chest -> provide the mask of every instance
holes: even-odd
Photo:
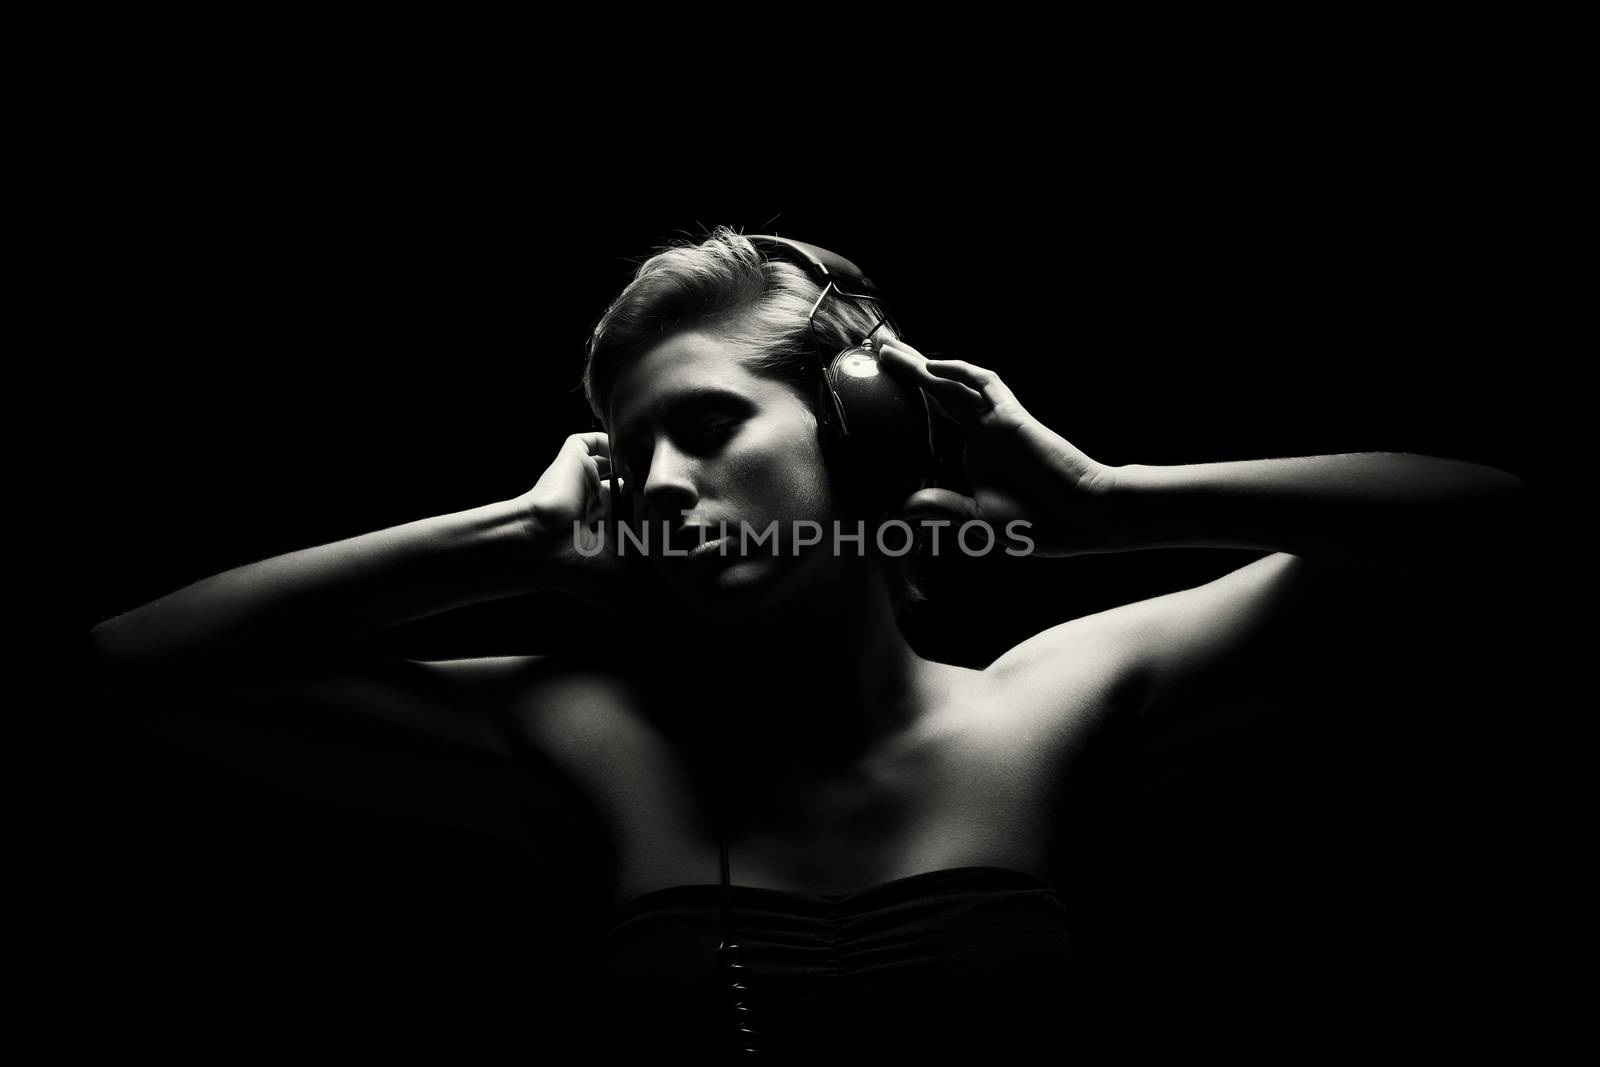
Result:
[[[721,826],[726,828],[731,880],[739,885],[813,893],[843,893],[926,872],[971,866],[1003,867],[1047,876],[1059,798],[1084,724],[1095,721],[1099,693],[1079,688],[1066,705],[1035,706],[973,680],[949,706],[930,711],[913,732],[851,771],[824,776],[786,775],[761,790],[762,803],[742,803],[736,789],[724,812],[706,775],[645,704],[646,695],[618,686],[580,701],[581,707],[542,710],[538,732],[544,749],[578,791],[608,838],[614,865],[614,906],[669,886],[718,884],[721,877]],[[759,779],[763,768],[744,768]]]

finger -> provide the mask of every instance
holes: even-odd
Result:
[[[929,375],[927,381],[920,383],[931,399],[937,402],[945,415],[964,425],[973,425],[979,416],[989,409],[989,404],[980,393],[960,383],[944,380]]]
[[[920,361],[926,359],[925,355],[913,345],[898,337],[890,335],[882,338],[878,342],[880,349],[891,346]]]
[[[890,342],[881,348],[881,361],[891,373],[913,382],[926,391],[945,416],[964,424],[972,422],[990,406],[980,392],[950,378],[939,377],[930,372],[928,360],[919,353],[902,348]]]
[[[581,448],[583,454],[610,457],[609,437],[605,431],[588,431],[569,435],[563,447]]]
[[[584,455],[578,458],[585,473],[586,480],[591,489],[598,494],[603,494],[608,490],[613,479],[613,472],[609,460],[603,456]],[[614,479],[619,493],[623,490],[625,479],[620,475],[616,475]]]
[[[990,407],[997,407],[1014,402],[1015,398],[1009,389],[995,372],[961,360],[929,360],[927,370],[939,377],[960,382],[982,394]]]
[[[584,472],[585,479],[591,492],[598,495],[603,491],[603,473],[596,461],[596,457],[585,455],[580,458],[580,464]]]
[[[976,500],[947,489],[931,488],[914,492],[901,506],[900,512],[901,518],[929,518],[962,521],[981,517],[981,509]]]
[[[940,376],[932,373],[933,361],[911,347],[890,341],[881,346],[882,362],[892,373],[908,375],[925,389],[938,390],[939,394],[952,399],[963,398],[970,403],[977,403],[983,400],[982,392],[952,377]],[[953,389],[960,384],[961,390]]]
[[[961,422],[953,415],[932,395],[928,395],[928,399],[930,407],[936,413],[953,422]]]

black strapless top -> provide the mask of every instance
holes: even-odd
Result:
[[[742,944],[758,1048],[770,1057],[785,1054],[837,1055],[854,1050],[1001,1051],[1071,1043],[1078,975],[1064,901],[1051,882],[1029,873],[1002,867],[966,866],[910,875],[851,893],[827,894],[733,885],[733,937]],[[715,952],[721,937],[722,885],[677,885],[646,893],[613,911],[602,941],[600,969],[606,1027],[596,1049],[724,1052],[733,1028],[726,996],[717,983]]]

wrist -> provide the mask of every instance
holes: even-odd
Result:
[[[1141,512],[1149,494],[1148,466],[1137,464],[1102,465],[1092,483],[1093,493],[1106,536],[1119,551],[1136,550],[1144,545],[1147,534]]]
[[[496,560],[495,569],[515,593],[540,592],[550,587],[548,562],[555,535],[533,510],[520,500],[512,499],[490,504],[462,513],[467,522],[467,537],[482,546],[486,555]]]

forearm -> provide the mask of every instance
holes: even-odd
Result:
[[[101,666],[172,667],[198,662],[218,655],[275,653],[313,649],[450,609],[541,588],[539,538],[515,503],[505,502],[429,518],[244,565],[194,583],[96,626],[91,634],[92,654]]]
[[[1480,547],[1517,507],[1525,487],[1520,478],[1498,469],[1462,461],[1401,453],[1360,453],[1171,466],[1126,465],[1113,468],[1108,510],[1115,540],[1126,550],[1189,546],[1222,547],[1278,551],[1343,562],[1361,562],[1392,555]]]

